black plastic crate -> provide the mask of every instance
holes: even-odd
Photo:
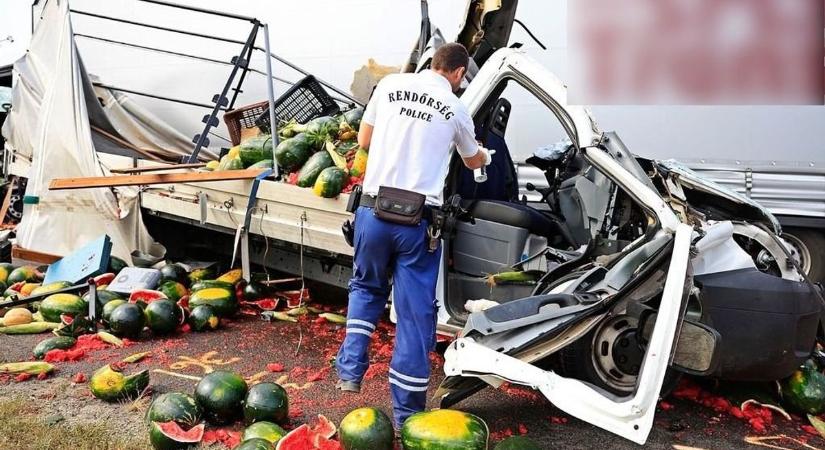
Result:
[[[308,75],[294,85],[286,92],[274,101],[275,109],[275,117],[277,121],[282,122],[294,120],[300,123],[305,123],[313,118],[338,114],[341,110],[336,102],[326,91],[313,75]],[[271,131],[269,109],[267,106],[254,122],[262,130],[266,132]]]

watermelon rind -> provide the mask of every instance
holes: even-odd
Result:
[[[90,390],[94,396],[102,400],[111,402],[138,397],[148,387],[150,379],[148,370],[141,371],[132,375],[126,376],[116,370],[110,365],[106,365],[96,371],[90,379],[89,386]]]
[[[338,431],[341,443],[345,450],[393,450],[394,430],[391,420],[383,411],[370,407],[364,407],[353,410],[342,419]]]
[[[152,447],[156,450],[180,450],[195,447],[202,440],[204,432],[204,424],[197,425],[187,430],[183,430],[175,421],[163,422],[151,421],[149,436]]]

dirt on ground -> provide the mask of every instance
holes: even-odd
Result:
[[[152,397],[165,392],[178,391],[192,394],[200,377],[215,370],[229,370],[243,375],[249,383],[272,381],[286,387],[290,400],[289,428],[314,421],[319,413],[338,423],[350,410],[363,406],[376,406],[391,415],[387,373],[393,346],[394,326],[386,320],[380,323],[372,345],[370,366],[360,394],[342,394],[334,389],[336,378],[332,362],[346,330],[311,313],[294,323],[262,321],[255,311],[249,310],[235,318],[223,321],[220,330],[196,333],[184,330],[167,337],[157,337],[147,333],[122,348],[99,344],[97,349],[62,356],[75,361],[55,361],[55,371],[45,379],[20,380],[10,375],[0,375],[0,448],[67,448],[149,448],[144,414]],[[731,449],[770,445],[774,448],[805,449],[825,447],[825,442],[800,416],[789,420],[758,407],[740,410],[741,394],[726,393],[718,384],[686,380],[671,397],[661,401],[646,448],[682,448]],[[639,446],[574,418],[557,409],[535,390],[506,384],[499,389],[487,388],[454,407],[481,416],[490,426],[492,443],[511,435],[526,435],[545,448],[590,448],[601,447],[635,449]],[[88,378],[100,367],[139,352],[150,352],[148,357],[127,366],[126,372],[149,369],[152,389],[144,398],[125,403],[107,403],[93,397],[87,387]],[[0,337],[0,362],[32,360],[31,349],[49,334]],[[207,427],[205,442],[222,449],[237,443],[244,426],[237,424],[224,428]],[[39,434],[45,427],[58,427],[66,435],[93,436],[94,443],[79,438],[70,444],[53,440],[45,447],[42,440],[16,433],[16,428]],[[431,354],[433,373],[430,398],[443,377],[443,360],[438,353]],[[332,311],[343,312],[343,301],[315,305]],[[429,407],[439,407],[432,400]],[[14,421],[7,417],[12,410]]]

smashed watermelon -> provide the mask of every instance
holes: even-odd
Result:
[[[178,423],[173,420],[168,422],[151,422],[150,429],[150,441],[154,449],[159,450],[181,449],[197,445],[203,439],[205,425],[201,423],[187,430],[182,429]]]
[[[155,290],[143,289],[139,289],[132,292],[129,298],[129,303],[142,303],[146,305],[154,301],[162,299],[167,299],[167,296],[163,292]]]
[[[277,442],[276,450],[344,450],[338,441],[327,438],[321,434],[315,432],[314,429],[305,424],[303,424],[289,433]]]

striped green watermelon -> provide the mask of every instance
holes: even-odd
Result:
[[[242,405],[247,392],[247,382],[239,375],[231,372],[218,370],[205,375],[196,386],[195,399],[202,409],[207,420],[218,425],[230,423],[242,415]]]
[[[488,446],[488,428],[485,422],[476,416],[456,410],[442,409],[413,414],[404,423],[401,430],[401,439],[404,450],[486,450]]]
[[[342,446],[347,450],[393,450],[394,430],[390,418],[380,410],[370,407],[363,407],[352,411],[343,418],[338,431]]]
[[[191,428],[201,422],[202,410],[193,397],[187,394],[178,392],[169,392],[161,395],[154,400],[147,411],[147,420],[154,422],[166,422],[173,421],[187,428]]]

